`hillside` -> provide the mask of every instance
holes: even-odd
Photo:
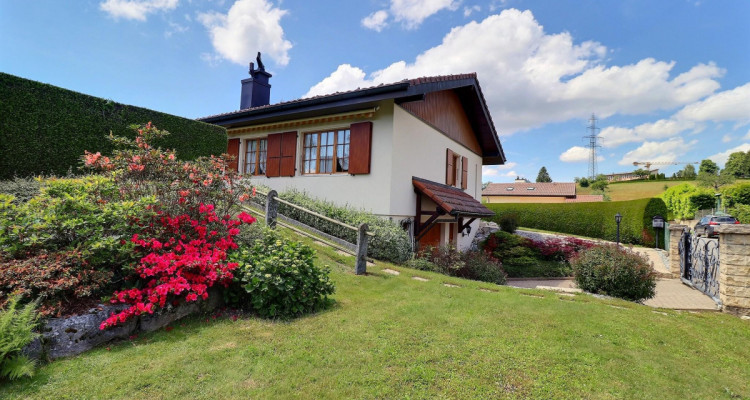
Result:
[[[610,184],[607,191],[612,201],[622,201],[639,199],[644,198],[657,197],[669,187],[684,183],[689,183],[697,185],[697,181],[634,181],[616,182]],[[577,194],[592,194],[593,190],[589,187],[584,189],[577,185]],[[746,179],[736,180],[736,183],[746,183],[750,181]]]

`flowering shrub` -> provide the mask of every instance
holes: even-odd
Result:
[[[267,230],[261,239],[254,240],[253,245],[231,253],[230,260],[238,264],[236,283],[242,288],[242,292],[235,291],[234,301],[241,306],[249,306],[261,316],[268,318],[291,318],[323,308],[329,304],[328,295],[333,294],[335,289],[333,283],[329,280],[327,268],[319,269],[314,263],[314,250],[302,243],[286,240],[275,231]]]
[[[526,246],[536,249],[545,260],[566,262],[582,250],[588,249],[594,246],[593,242],[573,237],[564,237],[562,238],[553,238],[541,241],[533,240],[526,242]]]
[[[156,198],[151,218],[134,222],[141,230],[128,239],[140,257],[134,268],[136,284],[133,288],[115,292],[111,302],[130,304],[129,308],[111,316],[101,325],[102,329],[124,322],[129,318],[144,313],[152,313],[157,309],[183,299],[188,302],[208,298],[207,289],[215,284],[228,285],[232,280],[237,263],[227,262],[227,251],[238,248],[233,239],[240,231],[238,226],[255,222],[254,218],[243,212],[234,220],[230,214],[232,206],[249,197],[249,188],[243,185],[238,174],[227,167],[228,156],[204,158],[191,162],[178,161],[174,152],[155,148],[151,143],[169,134],[149,124],[132,127],[138,131],[135,140],[110,135],[110,139],[118,148],[111,157],[88,152],[81,158],[85,168],[95,169],[108,176],[117,184],[119,197],[125,199]]]
[[[502,263],[491,255],[485,252],[473,251],[460,252],[452,247],[447,247],[435,248],[430,245],[418,252],[415,258],[407,262],[407,266],[417,269],[441,273],[447,275],[468,279],[500,284],[505,284],[507,280],[507,276],[502,267]]]
[[[649,261],[646,257],[616,245],[600,245],[582,251],[570,261],[573,268],[575,280],[578,286],[587,292],[598,293],[634,301],[639,301],[653,297],[655,293],[656,276]]]

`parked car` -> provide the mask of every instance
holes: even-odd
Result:
[[[718,233],[714,229],[715,226],[725,224],[739,224],[740,222],[735,218],[729,215],[707,215],[702,218],[695,226],[694,231],[696,236],[714,237],[718,237]]]

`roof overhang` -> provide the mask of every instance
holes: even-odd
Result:
[[[495,213],[490,210],[481,203],[462,190],[455,187],[445,185],[417,177],[412,177],[412,182],[415,189],[418,193],[425,196],[431,200],[443,211],[449,215],[457,217],[466,217],[477,218],[493,216]]]

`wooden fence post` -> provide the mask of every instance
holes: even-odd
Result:
[[[355,274],[360,275],[366,274],[367,257],[368,239],[367,232],[368,226],[365,222],[359,225],[358,231],[356,255]]]
[[[276,198],[279,194],[274,190],[270,190],[267,195],[267,198],[265,207],[266,221],[266,225],[270,228],[275,228],[276,224],[278,205]]]

